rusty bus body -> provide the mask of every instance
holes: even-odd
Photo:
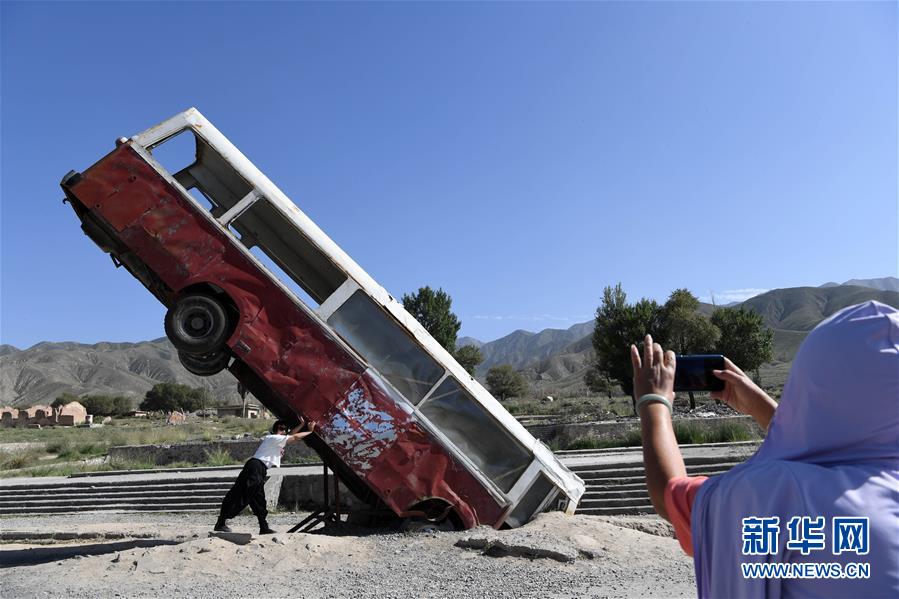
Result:
[[[116,149],[82,173],[67,174],[61,184],[87,235],[167,306],[166,329],[187,369],[200,375],[227,369],[278,417],[296,423],[298,414],[319,424],[315,435],[306,438],[353,491],[369,503],[382,502],[398,515],[426,513],[430,518],[450,518],[456,527],[521,525],[541,510],[552,508],[573,512],[585,488],[582,480],[568,470],[443,349],[412,316],[306,216],[196,109],[190,109],[130,139],[119,138]],[[154,156],[156,150],[182,134],[192,136],[195,147],[190,165],[170,174]],[[217,330],[217,315],[225,314],[225,329]],[[219,333],[215,348],[203,343]]]

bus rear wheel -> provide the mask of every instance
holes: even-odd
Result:
[[[440,498],[430,498],[416,504],[407,511],[400,524],[400,529],[405,532],[431,532],[460,530],[464,528],[458,519],[451,505]]]
[[[167,312],[165,318],[165,332],[176,349],[187,354],[208,355],[222,351],[233,327],[225,306],[216,298],[205,294],[189,293],[180,298],[176,302]]]
[[[217,374],[226,368],[230,360],[230,355],[225,349],[211,354],[205,354],[201,355],[188,353],[181,351],[178,352],[179,360],[186,370],[193,374],[200,376],[211,376]]]
[[[424,519],[414,518],[405,518],[401,523],[400,529],[404,532],[415,533],[447,532],[456,530],[455,526],[449,518],[439,522],[432,522]]]

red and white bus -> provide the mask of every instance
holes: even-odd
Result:
[[[573,513],[585,487],[582,480],[563,466],[547,447],[536,439],[395,300],[292,202],[196,109],[190,109],[128,139],[120,137],[114,150],[82,173],[70,172],[61,184],[86,233],[119,266],[123,266],[168,308],[164,327],[184,366],[194,374],[209,375],[227,369],[279,418],[296,422],[298,414],[319,424],[309,442],[359,497],[370,503],[381,502],[398,515],[424,513],[464,529],[478,525],[517,527],[547,508]],[[189,148],[183,166],[162,166],[166,147]]]

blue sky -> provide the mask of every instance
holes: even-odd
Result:
[[[25,348],[41,340],[134,341],[163,336],[163,307],[81,233],[72,211],[62,204],[58,181],[70,169],[83,170],[110,150],[116,137],[132,135],[190,106],[196,106],[364,268],[395,296],[427,284],[449,291],[466,334],[488,341],[517,329],[564,328],[592,317],[603,287],[620,281],[630,296],[663,299],[678,286],[724,301],[736,290],[798,286],[897,274],[897,16],[895,3],[611,3],[571,4],[31,3],[2,2],[0,273],[0,341]]]

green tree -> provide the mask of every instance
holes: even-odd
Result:
[[[527,392],[528,386],[523,376],[514,370],[512,366],[508,364],[496,366],[489,369],[486,378],[486,384],[491,393],[503,400],[509,397],[521,397]]]
[[[743,370],[755,371],[757,382],[761,382],[760,378],[759,367],[773,358],[773,331],[765,325],[762,316],[752,311],[742,308],[719,308],[712,314],[711,321],[720,331],[720,337],[716,345],[716,351],[726,356]]]
[[[596,312],[596,321],[592,340],[596,356],[589,379],[594,382],[604,379],[618,384],[629,395],[633,396],[633,375],[629,348],[633,342],[641,346],[645,334],[649,333],[655,338],[662,339],[662,310],[658,303],[652,300],[643,299],[632,305],[628,304],[626,295],[619,282],[615,287],[604,287],[602,302]],[[635,399],[631,397],[635,412]]]
[[[620,387],[610,378],[608,374],[601,369],[596,360],[594,360],[587,371],[584,376],[584,381],[589,390],[594,393],[606,395],[609,400],[611,400],[615,392],[621,392]]]
[[[484,359],[480,349],[473,345],[466,345],[456,349],[455,356],[456,359],[470,375],[474,376],[476,368]]]
[[[80,401],[77,395],[66,392],[59,396],[52,402],[51,407],[56,408],[61,407],[70,403]]]
[[[190,412],[201,410],[210,406],[214,403],[211,393],[207,390],[198,386],[197,388],[192,388],[183,401],[182,399],[181,408],[183,411]]]
[[[132,408],[131,400],[123,396],[93,395],[86,395],[78,400],[85,408],[89,414],[97,416],[119,416],[129,412]]]
[[[208,391],[202,388],[194,388],[184,384],[168,383],[159,383],[146,393],[144,400],[140,403],[140,409],[150,411],[162,411],[169,412],[179,410],[190,412],[201,409],[211,404],[211,397]]]
[[[123,396],[116,396],[115,401],[115,415],[123,415],[134,410],[134,402],[130,398]]]
[[[419,289],[416,293],[403,295],[402,302],[406,310],[411,313],[439,344],[445,348],[450,354],[454,354],[457,335],[462,324],[451,310],[452,301],[450,296],[440,288],[436,291],[426,286]]]
[[[179,409],[179,398],[182,392],[177,388],[186,386],[172,383],[160,383],[153,386],[145,395],[144,399],[139,406],[141,410],[171,412]]]
[[[705,317],[698,312],[700,302],[688,289],[677,289],[670,295],[668,300],[662,308],[661,323],[664,338],[660,340],[663,345],[677,354],[695,354],[710,353],[715,349],[720,333],[717,327]],[[695,409],[695,397],[691,390],[689,394],[690,408]]]
[[[79,401],[85,408],[89,414],[96,416],[104,416],[108,414],[112,406],[111,398],[104,395],[83,395]]]

